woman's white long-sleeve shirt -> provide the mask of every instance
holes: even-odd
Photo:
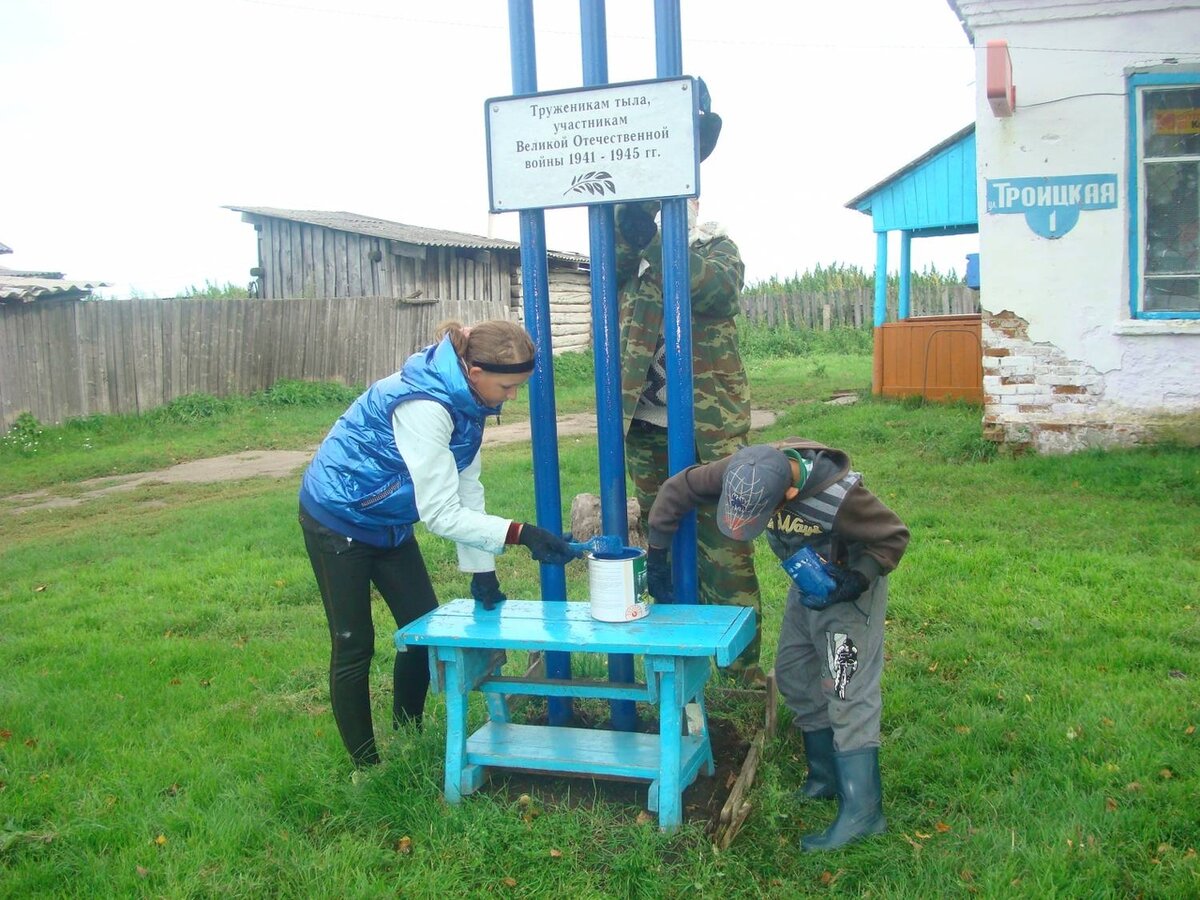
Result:
[[[413,400],[397,405],[392,417],[395,443],[411,475],[418,514],[430,532],[456,543],[460,570],[466,572],[494,571],[496,555],[504,552],[505,540],[511,520],[485,513],[485,490],[480,480],[481,452],[460,474],[450,447],[453,425],[449,412],[439,403],[429,400]]]

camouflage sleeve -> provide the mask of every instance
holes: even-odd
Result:
[[[690,285],[693,314],[715,318],[732,318],[740,312],[739,298],[744,282],[744,265],[736,244],[726,236],[692,246],[689,253]]]

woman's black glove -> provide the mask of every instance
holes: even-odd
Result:
[[[580,556],[562,537],[528,523],[524,523],[521,527],[517,543],[527,546],[534,560],[553,565],[564,565]]]
[[[657,232],[657,227],[654,218],[653,206],[641,203],[633,203],[619,205],[616,212],[616,224],[625,240],[634,251],[640,251],[651,243]]]
[[[646,563],[647,587],[649,592],[656,602],[665,603],[674,603],[672,576],[667,550],[663,548],[648,547]]]
[[[508,598],[501,590],[495,571],[473,573],[471,581],[471,592],[475,600],[482,604],[485,610],[490,610]]]
[[[853,569],[835,569],[834,577],[837,584],[827,597],[826,605],[830,605],[840,602],[849,602],[858,599],[869,586],[869,580],[860,572]]]

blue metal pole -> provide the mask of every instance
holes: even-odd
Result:
[[[544,210],[520,211],[520,236],[525,326],[536,346],[536,366],[530,385],[530,416],[536,512],[538,525],[557,534],[562,532],[562,521],[553,373]],[[532,0],[509,0],[510,46],[514,94],[535,93],[537,86]],[[540,566],[542,601],[566,601],[564,567],[544,565]],[[570,699],[553,697],[548,699],[548,719],[551,725],[567,725],[573,719]],[[569,653],[554,652],[546,654],[547,676],[566,680],[571,677]]]
[[[664,331],[668,404],[668,470],[672,475],[695,462],[693,398],[691,313],[688,259],[686,202],[682,199],[663,200],[661,216],[663,256]],[[657,76],[662,78],[682,75],[680,0],[655,0],[656,54]],[[678,599],[686,603],[697,603],[696,532],[695,514],[691,513],[681,524],[673,544],[674,582]]]
[[[904,320],[910,317],[911,295],[911,243],[912,235],[910,231],[904,230],[900,234],[899,288],[898,297],[898,320]]]
[[[614,210],[613,205],[593,205],[588,208],[590,243],[592,310],[602,532],[620,535],[624,543],[628,543],[623,440],[623,417],[620,378],[618,305],[615,255]],[[608,84],[605,0],[580,0],[583,78],[586,86]],[[633,731],[637,723],[635,702],[626,700],[610,701],[610,716],[614,730]],[[634,680],[634,662],[632,654],[609,654],[608,673],[611,682],[630,682]]]
[[[875,300],[873,314],[873,324],[876,329],[886,323],[887,316],[886,305],[887,283],[887,255],[888,233],[885,231],[876,233]]]

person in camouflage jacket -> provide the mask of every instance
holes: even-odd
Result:
[[[642,528],[660,486],[668,477],[663,329],[664,313],[662,244],[654,219],[659,203],[624,204],[617,209],[617,277],[620,288],[620,347],[622,363],[622,394],[627,467],[642,511]],[[744,264],[736,245],[715,222],[690,228],[688,253],[692,327],[695,450],[698,463],[713,462],[744,447],[750,427],[750,402],[747,376],[739,354],[735,320],[744,279]],[[761,630],[761,605],[759,587],[753,564],[753,545],[728,539],[718,531],[712,515],[701,512],[697,522],[700,602],[749,606],[756,610],[756,637],[734,666],[744,680],[762,683],[762,673],[758,666]]]

